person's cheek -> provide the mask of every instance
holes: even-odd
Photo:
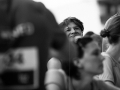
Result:
[[[69,37],[70,33],[68,32],[66,32],[67,37]]]
[[[87,57],[89,58],[86,58],[86,65],[87,69],[91,71],[94,67],[93,65],[94,63],[92,58],[91,57]]]
[[[101,63],[100,59],[98,58],[100,57],[95,57],[94,60],[95,64],[94,62],[96,69],[99,69],[99,67]]]
[[[90,56],[92,57],[89,57],[89,60],[92,68],[94,69],[96,67],[94,67],[97,62],[95,57],[94,56]]]

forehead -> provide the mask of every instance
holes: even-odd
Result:
[[[74,22],[70,22],[67,27],[77,27],[77,26]]]
[[[85,51],[90,52],[96,50],[100,50],[100,49],[96,41],[94,41],[90,42],[90,43],[86,45]]]
[[[64,27],[64,30],[71,28],[79,27],[77,28],[79,28],[79,32],[80,30],[82,33],[82,31],[79,26],[78,26],[73,22],[69,22],[67,26]]]

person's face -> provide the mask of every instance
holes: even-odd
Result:
[[[81,61],[80,62],[83,67],[84,71],[90,74],[94,75],[101,74],[103,71],[103,63],[102,62],[104,58],[103,57],[100,52],[99,46],[98,45],[96,41],[93,41],[91,42],[87,45],[86,46],[83,50],[84,50],[84,55]]]
[[[70,38],[72,37],[73,38],[77,36],[83,36],[83,32],[81,30],[75,23],[71,22],[68,24],[69,25],[65,27],[64,30],[67,36]]]

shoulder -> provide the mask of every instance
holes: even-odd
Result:
[[[105,64],[109,64],[112,63],[112,59],[111,58],[107,53],[103,52],[101,54],[103,55],[104,59],[103,63]]]
[[[113,90],[113,89],[109,87],[106,83],[101,80],[94,80],[96,79],[93,80],[94,86],[95,87],[98,89],[99,88],[101,90]]]
[[[46,85],[54,84],[59,86],[60,87],[65,87],[65,78],[64,73],[59,70],[53,69],[49,70],[48,70],[46,74],[45,82],[45,86]]]
[[[100,80],[94,80],[94,83],[96,83],[96,90],[99,90],[97,89],[102,90],[119,90],[119,88],[115,87],[112,86],[107,84],[104,82]]]
[[[93,83],[97,85],[97,86],[101,86],[105,84],[102,80],[99,80],[93,79]]]
[[[47,64],[47,68],[50,69],[60,69],[62,67],[61,64],[60,60],[56,58],[54,58],[54,57],[50,59]]]

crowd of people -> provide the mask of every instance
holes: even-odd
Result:
[[[78,56],[76,57],[71,61],[66,61],[55,59],[54,57],[52,58],[48,61],[48,65],[49,65],[47,73],[46,72],[45,85],[47,90],[118,90],[120,89],[119,76],[120,69],[119,56],[119,47],[120,49],[119,42],[119,29],[120,23],[119,25],[120,17],[118,14],[113,15],[115,16],[111,16],[111,18],[107,21],[103,30],[102,29],[100,35],[95,34],[93,31],[89,31],[83,36],[84,27],[82,22],[78,19],[74,17],[69,17],[66,19],[61,23],[60,22],[60,26],[64,31],[68,37],[68,39],[72,42],[76,44],[78,52]],[[106,37],[105,39],[103,38]]]
[[[68,17],[58,24],[55,19],[53,14],[46,8],[44,4],[40,2],[36,2],[32,0],[0,0],[0,90],[120,90],[120,30],[120,15],[117,13],[109,18],[106,22],[103,29],[98,35],[92,31],[88,31],[85,35],[84,32],[84,23],[76,17]]]

